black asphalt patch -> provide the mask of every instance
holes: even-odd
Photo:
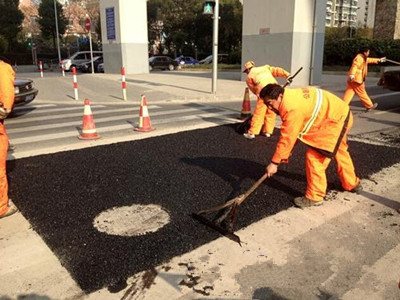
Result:
[[[172,258],[192,250],[219,237],[217,233],[193,219],[191,213],[221,204],[247,190],[262,176],[275,148],[278,137],[278,130],[272,138],[258,137],[251,141],[236,133],[231,125],[167,135],[147,139],[9,161],[8,166],[10,185],[10,196],[33,227],[40,235],[84,291],[91,292],[106,286],[110,287],[123,286],[127,278],[140,271],[147,270]],[[292,206],[292,198],[302,195],[306,187],[304,160],[305,146],[298,144],[287,166],[283,166],[275,176],[264,183],[241,205],[235,226],[236,230]],[[98,214],[112,207],[128,206],[134,204],[156,204],[161,206],[170,214],[171,222],[156,232],[136,237],[111,236],[96,230],[91,223]],[[359,177],[364,178],[400,161],[400,149],[355,142],[350,142],[350,149]],[[333,162],[328,169],[329,188],[341,189],[335,170],[336,166]],[[236,243],[230,242],[228,247],[240,247]]]

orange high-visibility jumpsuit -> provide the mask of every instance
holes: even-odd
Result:
[[[375,64],[379,63],[380,59],[378,58],[372,58],[366,57],[360,53],[353,60],[353,62],[348,74],[349,75],[354,75],[353,81],[350,81],[349,76],[348,76],[347,81],[347,86],[343,96],[343,100],[349,105],[355,93],[359,97],[363,104],[366,109],[370,109],[373,105],[373,104],[365,89],[365,80],[368,73],[368,64]]]
[[[0,123],[0,216],[8,211],[8,183],[6,173],[6,163],[8,147],[8,138],[4,124],[4,120],[1,120]],[[10,65],[0,60],[0,101],[5,109],[11,110],[13,106],[14,102],[14,85],[15,73]]]
[[[257,101],[255,109],[252,117],[250,130],[249,128],[248,133],[256,135],[260,134],[261,128],[263,133],[272,134],[275,126],[276,116],[272,110],[268,109],[263,100],[259,96],[260,91],[267,85],[273,83],[277,83],[276,77],[281,77],[288,78],[290,75],[290,73],[283,69],[278,67],[274,67],[267,65],[257,67],[252,67],[246,78],[246,83],[249,88],[257,97]]]
[[[358,185],[359,179],[356,175],[352,160],[348,151],[347,138],[347,134],[352,126],[353,119],[349,106],[336,96],[329,92],[311,87],[299,89],[286,89],[279,109],[279,113],[282,120],[281,133],[275,152],[272,158],[272,162],[278,164],[282,162],[287,162],[297,139],[309,146],[306,152],[306,166],[307,188],[305,195],[309,200],[320,201],[326,196],[327,182],[325,170],[334,156],[337,164],[337,170],[342,186],[345,190],[350,191]]]

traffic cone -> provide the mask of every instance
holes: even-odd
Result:
[[[100,135],[97,134],[95,126],[94,121],[93,115],[90,107],[90,103],[88,99],[84,99],[84,113],[83,117],[82,134],[78,136],[78,138],[83,140],[96,139],[100,138]]]
[[[141,103],[139,117],[139,127],[133,129],[136,131],[146,132],[151,131],[157,129],[153,127],[152,128],[148,111],[146,97],[147,96],[143,95],[141,97]]]
[[[251,107],[249,95],[249,89],[247,86],[245,89],[244,97],[242,105],[241,115],[239,119],[245,119],[251,115]]]

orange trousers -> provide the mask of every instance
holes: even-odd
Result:
[[[255,109],[252,117],[250,130],[249,128],[248,133],[250,134],[259,135],[261,133],[267,133],[272,135],[275,125],[276,118],[276,114],[272,110],[268,109],[263,100],[258,97]]]
[[[343,96],[344,103],[345,102],[350,105],[350,103],[355,93],[358,97],[359,97],[365,108],[367,109],[372,108],[373,104],[365,89],[365,83],[359,84],[359,83],[347,81],[347,86]]]
[[[6,165],[8,146],[8,137],[5,131],[4,126],[3,124],[0,124],[0,216],[8,211],[8,204],[9,200],[8,195],[8,183],[6,173]]]
[[[327,187],[326,170],[331,160],[331,159],[321,154],[312,148],[308,148],[306,152],[306,166],[307,188],[305,195],[306,198],[316,201],[322,201],[326,194]],[[353,123],[353,117],[350,115],[347,131],[344,135],[337,152],[334,158],[337,164],[337,172],[344,190],[349,191],[356,187],[359,183],[359,178],[356,176],[354,166],[350,155],[348,151],[347,134]]]

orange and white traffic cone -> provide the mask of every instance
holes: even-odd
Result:
[[[146,132],[150,131],[155,130],[155,128],[151,126],[151,123],[148,111],[146,97],[147,96],[143,95],[141,97],[141,103],[139,117],[139,127],[138,127],[133,130],[137,131]]]
[[[249,89],[247,86],[245,89],[244,97],[242,105],[241,115],[239,119],[245,119],[251,115],[251,106],[249,94]]]
[[[90,103],[88,99],[84,99],[84,112],[83,117],[82,134],[78,136],[78,138],[83,140],[96,139],[100,138],[100,135],[97,134],[95,126],[94,121],[93,115],[90,107]]]

